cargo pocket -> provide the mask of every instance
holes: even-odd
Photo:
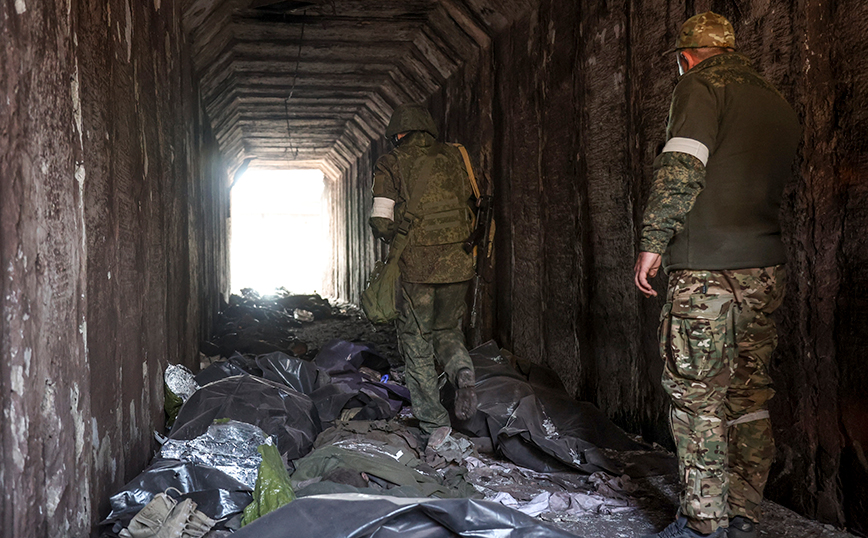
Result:
[[[669,357],[669,338],[671,326],[671,315],[672,303],[668,301],[661,310],[658,328],[658,340],[660,356],[665,362]]]
[[[669,335],[668,358],[672,363],[673,370],[683,379],[701,381],[716,376],[729,366],[730,354],[729,315],[732,304],[732,296],[726,295],[693,294],[682,299],[676,298],[672,301]]]

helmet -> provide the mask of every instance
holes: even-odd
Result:
[[[392,139],[396,135],[404,132],[413,131],[426,131],[436,138],[439,133],[434,121],[427,108],[420,104],[405,104],[397,107],[394,111],[386,130],[386,137]]]
[[[689,48],[717,47],[735,49],[735,38],[733,26],[726,18],[718,14],[709,11],[694,16],[687,20],[682,26],[676,41],[675,47],[672,51]]]

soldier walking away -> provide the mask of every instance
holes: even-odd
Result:
[[[458,148],[437,141],[438,131],[430,113],[422,105],[410,104],[396,107],[385,134],[396,147],[377,161],[373,181],[373,211],[369,222],[375,237],[390,242],[398,234],[407,234],[409,241],[399,260],[403,301],[398,322],[398,337],[405,364],[405,377],[415,415],[428,438],[428,447],[436,450],[446,442],[451,432],[449,413],[441,403],[435,361],[439,363],[456,389],[455,416],[464,421],[476,412],[475,375],[461,327],[466,308],[466,296],[470,280],[474,275],[474,256],[461,247],[472,231],[474,195],[462,154]]]
[[[639,255],[635,267],[635,284],[646,297],[657,295],[648,282],[662,264],[669,278],[666,304],[661,315],[660,348],[665,363],[662,384],[671,399],[670,425],[677,449],[682,487],[678,519],[655,537],[663,538],[756,537],[761,503],[774,451],[767,401],[774,395],[768,369],[769,358],[777,343],[776,327],[770,316],[783,301],[786,279],[785,254],[780,235],[779,208],[784,184],[790,176],[801,131],[795,112],[775,88],[752,68],[748,59],[735,51],[734,27],[724,17],[708,11],[689,19],[682,27],[674,48],[681,78],[673,93],[665,147],[654,163],[653,182],[643,220]]]

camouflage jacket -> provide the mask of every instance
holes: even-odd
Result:
[[[416,283],[450,283],[468,280],[474,275],[473,257],[462,249],[462,245],[471,233],[473,192],[462,156],[457,148],[437,141],[427,132],[415,131],[407,135],[400,145],[377,161],[375,168],[372,188],[376,210],[369,222],[375,236],[391,242],[398,225],[404,218],[412,191],[425,167],[428,158],[434,158],[426,190],[409,233],[409,242],[399,261],[403,280]],[[387,211],[393,215],[383,213],[382,202],[394,202],[394,208]]]
[[[662,253],[664,269],[722,270],[772,266],[785,262],[778,215],[783,186],[792,173],[792,164],[800,136],[800,129],[796,114],[776,89],[754,70],[745,56],[737,53],[726,53],[706,59],[683,76],[674,91],[667,130],[667,144],[655,161],[652,187],[643,220],[640,251]]]

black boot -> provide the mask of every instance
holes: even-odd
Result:
[[[748,518],[741,516],[731,518],[727,532],[727,538],[756,538],[758,534],[757,524]]]
[[[475,378],[474,371],[469,368],[462,368],[457,375],[457,392],[455,400],[455,416],[461,420],[467,420],[475,415],[478,401],[475,391]]]
[[[726,528],[720,527],[710,534],[703,534],[687,526],[688,520],[683,516],[679,516],[676,520],[662,531],[656,534],[644,535],[641,538],[727,538]]]

